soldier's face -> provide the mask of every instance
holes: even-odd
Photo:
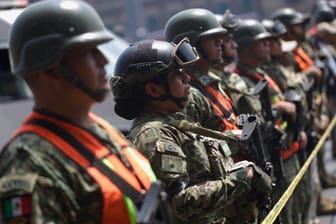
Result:
[[[213,35],[215,36],[210,36],[202,40],[200,43],[201,46],[207,54],[209,60],[214,61],[221,60],[223,51],[222,48],[223,40],[221,36],[219,35]]]
[[[170,90],[170,94],[174,97],[179,98],[188,98],[190,93],[190,83],[189,85],[190,80],[190,76],[186,73],[181,70],[176,70],[168,74],[168,85]],[[187,106],[188,101],[185,101],[183,104],[184,107]]]
[[[254,56],[261,61],[267,60],[270,56],[270,52],[269,41],[268,39],[261,39],[253,42],[251,51],[254,52]]]
[[[70,69],[73,75],[81,81],[88,87],[93,91],[108,91],[110,88],[107,76],[106,75],[105,66],[108,62],[108,60],[96,46],[90,45],[92,46],[80,46],[72,48],[66,53],[64,62],[66,66]]]
[[[269,43],[270,53],[271,56],[278,56],[282,54],[281,47],[281,43],[279,39],[280,38],[273,37],[269,39]]]
[[[233,36],[232,34],[227,34],[223,36],[223,54],[225,57],[229,57],[233,59],[237,57],[237,48],[238,46],[236,42],[234,41]]]
[[[305,36],[305,29],[304,25],[300,23],[301,24],[296,24],[291,27],[292,34],[296,37],[296,40],[304,40]]]

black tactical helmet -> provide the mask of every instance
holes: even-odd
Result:
[[[30,5],[18,16],[13,25],[10,35],[9,51],[11,64],[11,69],[14,74],[24,75],[31,72],[52,67],[60,62],[67,49],[75,45],[86,44],[98,44],[112,40],[112,36],[105,28],[101,19],[95,10],[88,4],[83,1],[77,0],[45,0]]]
[[[315,23],[324,22],[330,22],[334,20],[335,18],[334,10],[330,7],[328,5],[324,5],[316,8],[315,9],[313,12],[313,16],[315,20]]]
[[[310,21],[310,17],[306,16],[303,14],[291,8],[282,8],[277,10],[271,15],[271,19],[274,20],[278,20],[282,23],[287,27],[289,27],[296,24],[301,24],[301,23],[305,25],[306,24]]]
[[[170,72],[179,69],[193,65],[199,58],[196,49],[190,45],[189,41],[186,37],[177,44],[156,40],[146,40],[134,43],[127,48],[117,59],[114,72],[115,75],[110,80],[111,89],[116,103],[115,106],[115,111],[118,115],[127,119],[134,119],[139,112],[140,112],[146,98],[144,87],[146,83],[153,81],[153,82],[161,80],[165,87],[167,94],[154,99],[161,100],[173,100],[179,107],[183,107],[181,103],[189,99],[185,98],[178,98],[171,95],[166,77]]]
[[[190,9],[184,10],[176,14],[169,19],[165,26],[165,38],[167,41],[177,43],[185,37],[189,38],[192,45],[196,45],[199,41],[201,39],[208,36],[218,34],[223,34],[227,32],[221,25],[217,20],[215,14],[214,14],[208,10],[199,8]]]
[[[140,85],[157,78],[162,75],[166,75],[167,74],[175,69],[179,69],[194,64],[199,58],[198,54],[195,48],[191,46],[188,39],[185,38],[177,44],[156,40],[146,40],[134,43],[123,52],[117,59],[114,72],[115,75],[112,77],[110,82],[113,93],[116,98],[124,98],[137,97],[137,94],[133,95],[132,93],[133,87]]]
[[[240,19],[237,15],[233,14],[232,14],[230,10],[226,10],[223,15],[216,14],[216,17],[218,21],[219,21],[222,26],[223,27],[229,31],[233,31],[231,30],[238,26]]]
[[[244,49],[250,45],[253,41],[267,38],[271,37],[271,35],[260,22],[254,19],[245,19],[240,22],[238,26],[234,31],[233,36],[234,34],[234,39],[238,45],[238,51]]]
[[[270,34],[274,37],[278,37],[286,33],[287,31],[286,27],[278,20],[275,20],[275,21],[268,19],[262,20],[262,24]]]

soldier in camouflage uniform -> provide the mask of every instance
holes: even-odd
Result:
[[[64,1],[46,0],[28,6],[14,22],[11,33],[9,51],[13,73],[24,77],[32,91],[35,103],[33,111],[27,118],[22,126],[2,150],[0,157],[0,223],[58,223],[91,224],[136,223],[136,206],[120,186],[97,168],[96,164],[109,164],[103,166],[108,170],[113,170],[106,167],[114,167],[116,175],[122,176],[126,184],[134,188],[134,192],[142,196],[142,192],[147,190],[155,179],[147,159],[135,150],[121,134],[102,119],[90,112],[90,108],[96,103],[105,99],[110,90],[104,66],[109,62],[96,46],[100,44],[112,40],[113,36],[105,28],[95,9],[83,1],[68,0]]]
[[[177,42],[186,37],[190,39],[191,43],[200,53],[201,58],[193,67],[189,68],[187,72],[191,75],[191,85],[199,90],[200,93],[208,99],[218,121],[217,123],[211,123],[215,126],[212,127],[207,123],[200,122],[202,126],[216,130],[222,131],[229,130],[237,130],[236,121],[237,123],[236,115],[230,98],[220,87],[221,78],[209,72],[211,67],[215,64],[222,63],[222,43],[223,45],[222,35],[228,32],[226,31],[217,20],[215,15],[210,11],[203,9],[186,9],[172,16],[167,22],[165,28],[165,36],[167,41]],[[186,112],[192,121],[198,121],[193,118],[194,111],[186,110]]]
[[[283,41],[281,38],[287,31],[285,26],[280,21],[264,20],[261,22],[265,26],[266,30],[272,34],[272,38],[269,38],[270,52],[270,60],[265,61],[261,66],[264,71],[277,83],[282,92],[286,94],[290,92],[296,96],[288,100],[292,100],[296,101],[296,105],[299,109],[298,114],[301,114],[301,120],[299,123],[293,124],[303,131],[309,118],[307,115],[310,111],[308,106],[305,86],[309,85],[309,81],[306,76],[295,72],[292,57],[292,52],[297,46],[297,41]],[[313,161],[310,168],[301,180],[300,184],[297,187],[297,194],[301,194],[301,198],[298,202],[297,208],[301,208],[302,217],[305,224],[316,219],[316,208],[320,184],[313,179],[316,175],[317,170],[316,161]],[[303,165],[309,153],[306,148],[301,148],[298,155],[299,161],[301,166]],[[294,136],[296,130],[292,127],[288,135]]]
[[[163,182],[168,194],[177,223],[247,223],[252,217],[244,217],[245,212],[234,206],[236,200],[244,200],[243,196],[251,192],[255,192],[263,197],[267,196],[271,190],[271,181],[269,177],[252,163],[247,161],[234,164],[231,156],[231,152],[225,140],[229,138],[218,132],[203,128],[186,121],[186,116],[179,112],[188,104],[190,89],[190,77],[182,70],[194,64],[199,60],[196,50],[188,43],[187,39],[182,39],[177,45],[162,41],[146,40],[134,44],[124,51],[116,62],[115,74],[111,80],[111,86],[115,99],[115,113],[127,119],[135,119],[129,133],[130,138],[141,152],[149,159],[156,174]],[[223,139],[214,138],[213,133],[219,134]]]
[[[306,37],[306,25],[310,18],[305,16],[301,13],[291,8],[283,8],[275,11],[270,17],[274,20],[278,20],[286,26],[287,32],[282,37],[288,41],[294,40],[298,42],[298,47],[293,50],[294,56],[293,57],[295,72],[303,74],[310,80],[314,80],[315,84],[313,90],[313,97],[314,101],[310,103],[310,117],[307,123],[307,134],[311,134],[308,137],[308,149],[313,149],[320,136],[326,128],[326,116],[322,114],[323,106],[321,99],[321,92],[319,86],[322,87],[322,71],[323,65],[320,65],[318,58],[316,54],[319,51],[313,49],[318,47],[314,45],[316,44],[313,38],[308,41]],[[330,187],[335,186],[335,178],[333,175],[326,172],[325,165],[323,161],[323,147],[317,155],[317,160],[320,182],[323,187]],[[319,194],[319,202],[317,207],[319,215],[327,214],[331,214],[335,213],[336,206],[335,199],[328,197],[321,191]],[[319,16],[319,12],[324,12],[316,8],[315,16],[318,22],[323,18]],[[323,19],[330,20],[330,15]]]
[[[260,80],[265,79],[268,81],[268,85],[273,109],[277,111],[280,116],[285,114],[291,118],[289,119],[295,121],[296,117],[295,104],[282,100],[284,99],[280,89],[276,84],[260,67],[263,62],[269,59],[269,43],[268,39],[271,35],[260,22],[251,19],[249,20],[243,20],[235,30],[234,34],[234,38],[238,45],[238,56],[237,67],[233,70],[243,78],[247,87],[247,91],[252,91]],[[297,156],[295,152],[299,149],[298,143],[293,141],[283,141],[287,144],[282,144],[281,148],[279,149],[283,165],[283,171],[284,183],[280,175],[276,191],[281,194],[292,181],[299,169],[299,165]],[[287,204],[283,213],[283,218],[286,223],[300,223],[301,218],[300,213],[293,210],[293,202],[295,197],[295,193],[294,196]],[[304,146],[305,144],[304,139],[299,143]],[[277,126],[284,131],[284,126]],[[275,146],[269,146],[273,151]],[[273,100],[277,98],[277,102]]]

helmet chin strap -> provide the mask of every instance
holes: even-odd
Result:
[[[97,90],[97,91],[92,89],[88,86],[81,80],[77,77],[76,77],[72,71],[65,66],[61,64],[58,67],[66,79],[76,87],[92,98],[97,102],[99,102],[103,100],[110,92],[109,90]]]
[[[163,82],[164,88],[167,94],[159,96],[160,97],[151,97],[150,95],[150,98],[154,100],[158,100],[162,101],[169,100],[173,101],[180,109],[183,109],[184,107],[183,103],[188,101],[190,99],[187,97],[176,97],[172,95],[171,95],[169,87],[168,82],[167,80],[164,80],[164,84]]]
[[[207,60],[210,65],[214,65],[223,63],[223,59],[221,57],[217,59],[210,59],[209,55],[208,54],[204,49],[204,48],[199,46],[198,48],[199,52],[201,55],[203,59]]]

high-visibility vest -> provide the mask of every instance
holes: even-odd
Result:
[[[138,191],[148,190],[152,182],[155,181],[155,177],[150,167],[148,160],[139,152],[135,149],[131,147],[130,143],[118,132],[105,121],[92,113],[90,113],[90,117],[108,132],[113,142],[121,147],[121,152],[125,157],[130,165],[128,168],[121,159],[110,151],[110,150],[88,131],[80,127],[73,124],[57,118],[39,113],[35,111],[28,116],[20,129],[14,134],[13,138],[16,136],[26,132],[32,132],[42,137],[54,145],[62,152],[80,166],[83,167],[99,186],[103,196],[102,224],[125,223],[136,223],[136,213],[135,206],[128,197],[124,195],[120,189],[106,176],[95,167],[69,143],[58,135],[48,129],[30,122],[34,120],[44,120],[56,125],[72,136],[88,149],[97,158],[102,160],[110,168],[134,188]]]
[[[216,82],[215,84],[218,85],[218,88],[213,87],[211,84],[206,86],[202,86],[198,81],[194,80],[192,80],[191,84],[197,88],[202,94],[206,96],[214,110],[217,116],[221,119],[222,123],[221,127],[221,131],[228,130],[235,130],[239,129],[237,126],[237,117],[234,111],[233,107],[233,103],[229,96],[219,87],[219,83]]]
[[[277,93],[276,97],[274,97],[270,100],[272,100],[272,104],[284,100],[283,95],[280,88],[276,83],[270,76],[266,75],[257,74],[253,74],[247,71],[243,71],[238,68],[237,68],[233,71],[238,74],[246,76],[259,81],[263,79],[264,77],[268,82],[268,88],[273,91]],[[285,149],[281,149],[280,153],[281,157],[283,160],[287,160],[289,158],[294,154],[299,151],[300,147],[298,143],[298,142],[293,141],[292,143],[291,141],[289,148]],[[282,130],[283,130],[288,126],[284,124],[286,122],[279,119],[275,120],[275,125]]]
[[[294,59],[298,65],[300,71],[304,71],[313,65],[314,63],[307,53],[300,47],[298,47],[293,50],[294,55]]]

